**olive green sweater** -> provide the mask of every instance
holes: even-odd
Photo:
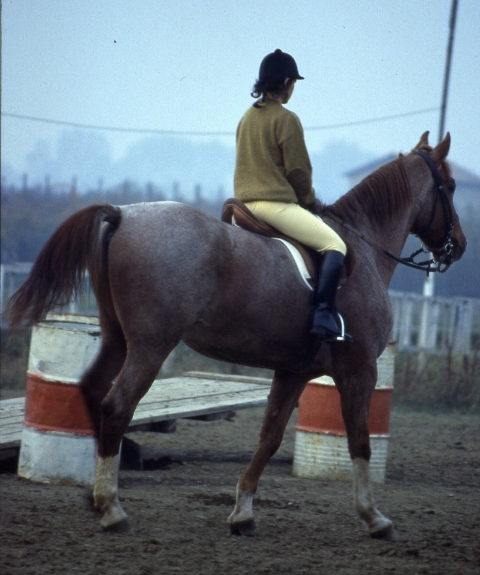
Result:
[[[253,106],[249,108],[241,120],[237,129],[236,142],[236,163],[234,179],[235,197],[245,202],[257,200],[277,201],[307,205],[313,202],[315,195],[312,185],[312,169],[304,138],[302,125],[297,115],[283,107],[277,100],[268,99],[260,108]]]

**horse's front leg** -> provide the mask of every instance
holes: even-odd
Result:
[[[120,503],[118,496],[118,485],[119,453],[117,450],[117,454],[104,457],[99,454],[97,464],[94,491],[93,494],[95,507],[103,514],[100,523],[103,529],[119,532],[128,531],[130,528],[127,515]]]
[[[378,509],[374,500],[369,465],[371,454],[368,420],[369,408],[377,377],[376,363],[363,368],[360,374],[338,381],[341,398],[342,413],[347,433],[349,450],[353,466],[354,498],[356,509],[361,519],[365,522],[371,537],[392,540],[396,539],[396,533],[392,521],[383,515]]]
[[[369,468],[369,461],[361,457],[352,457],[353,469],[354,493],[355,505],[358,513],[361,518],[366,524],[371,537],[381,539],[392,541],[396,540],[397,536],[396,531],[391,520],[382,514],[378,509],[375,503],[372,491]]]
[[[256,492],[259,479],[268,461],[276,452],[281,444],[286,426],[293,410],[297,403],[306,383],[292,375],[276,372],[273,379],[257,449],[245,472],[239,480],[236,489],[236,504],[234,510],[228,518],[228,522],[232,533],[253,536],[257,531],[253,513],[253,497]]]

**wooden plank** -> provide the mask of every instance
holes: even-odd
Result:
[[[7,412],[13,410],[17,410],[19,409],[18,405],[23,405],[25,401],[25,397],[19,397],[17,398],[8,399],[2,400],[0,402],[0,418],[2,415],[2,413]]]
[[[0,418],[0,437],[3,433],[3,430],[11,427],[15,427],[22,423],[23,423],[24,411],[23,409],[16,414],[11,415],[7,418]]]
[[[231,382],[239,382],[257,384],[267,385],[271,386],[272,380],[267,378],[254,377],[250,376],[213,373],[193,371],[184,373],[183,377],[193,377],[201,379],[216,380],[221,380]]]
[[[227,391],[234,393],[237,392],[243,392],[247,390],[254,392],[260,389],[268,392],[270,385],[261,385],[257,384],[216,380],[188,378],[180,377],[160,380],[156,380],[142,401],[150,397],[160,396],[165,398],[170,397],[177,399],[182,398],[195,397],[199,394],[204,395],[210,395]]]
[[[243,379],[249,383],[233,382],[224,378],[212,379],[210,374],[200,374],[203,378],[194,376],[173,378],[166,380],[156,380],[151,389],[138,405],[132,420],[135,425],[157,421],[202,415],[218,412],[266,405],[270,385],[253,383],[247,378]]]
[[[0,401],[0,420],[2,421],[17,417],[19,413],[23,415],[25,402],[25,398],[15,398],[14,400],[4,400]],[[4,401],[8,401],[10,402],[15,401],[15,403],[5,406],[2,405]]]
[[[168,380],[157,380],[146,395],[141,401],[137,409],[141,409],[150,404],[154,404],[158,402],[181,401],[187,402],[191,400],[194,401],[201,397],[212,397],[226,393],[251,393],[256,394],[260,388],[264,394],[268,394],[269,386],[259,386],[255,384],[251,384],[221,381],[196,380],[181,378],[172,378]]]
[[[20,442],[23,425],[25,398],[21,397],[7,400],[0,400],[0,449],[6,449],[19,446]]]
[[[0,436],[1,440],[1,445],[7,444],[13,441],[16,441],[20,439],[22,427],[23,427],[23,419],[19,425],[13,426],[9,428],[3,430]]]
[[[180,377],[156,380],[149,391],[138,405],[131,422],[131,426],[174,419],[193,417],[266,405],[270,384],[269,379],[192,372]],[[0,401],[0,450],[20,446],[23,425],[25,397]]]
[[[169,404],[159,404],[151,409],[141,410],[136,410],[132,421],[135,425],[157,421],[202,415],[219,411],[225,411],[243,409],[250,407],[260,407],[266,405],[268,396],[264,393],[259,393],[254,397],[250,394],[243,396],[234,394],[230,394],[219,395],[204,401],[199,401],[195,403],[173,402]]]

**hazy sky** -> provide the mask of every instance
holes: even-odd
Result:
[[[81,124],[142,129],[233,133],[242,114],[253,101],[249,96],[262,57],[278,47],[294,56],[305,81],[298,82],[289,107],[301,117],[310,151],[320,151],[331,139],[352,142],[377,155],[411,150],[424,130],[430,130],[433,142],[437,142],[440,110],[391,120],[351,126],[359,121],[440,107],[452,0],[181,0],[170,1],[150,0],[2,0],[2,112]],[[480,0],[459,0],[446,126],[452,135],[451,159],[480,176]],[[21,173],[25,165],[25,156],[41,138],[54,143],[65,126],[2,116],[2,159]],[[130,145],[146,135],[138,133],[106,132],[114,158],[120,157]],[[222,141],[234,146],[234,135],[221,137]],[[343,128],[310,129],[338,124],[350,124]]]

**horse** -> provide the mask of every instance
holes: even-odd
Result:
[[[367,414],[377,378],[377,359],[386,346],[393,322],[388,287],[408,234],[417,234],[436,262],[451,264],[462,256],[467,243],[453,204],[454,181],[446,159],[450,146],[450,133],[435,148],[429,145],[426,131],[414,149],[380,168],[331,205],[320,204],[322,218],[341,234],[355,254],[355,267],[337,295],[336,303],[354,343],[338,341],[326,343],[309,334],[312,292],[300,277],[290,254],[282,243],[232,226],[185,204],[167,201],[118,206],[108,204],[92,205],[70,216],[44,245],[26,281],[8,302],[7,313],[11,326],[39,321],[50,310],[69,301],[79,288],[87,269],[98,304],[101,339],[99,354],[79,382],[96,433],[98,458],[93,494],[94,504],[101,513],[100,525],[106,530],[128,530],[129,520],[118,498],[119,445],[140,399],[145,395],[168,355],[180,341],[206,356],[228,362],[271,369],[274,373],[257,449],[237,485],[235,506],[227,521],[232,533],[250,536],[257,533],[252,504],[261,475],[267,463],[280,446],[287,423],[309,379],[325,375],[332,376],[341,398],[341,408],[353,470],[354,500],[358,514],[372,537],[394,540],[396,531],[391,520],[382,514],[375,503],[369,472],[370,446]]]

